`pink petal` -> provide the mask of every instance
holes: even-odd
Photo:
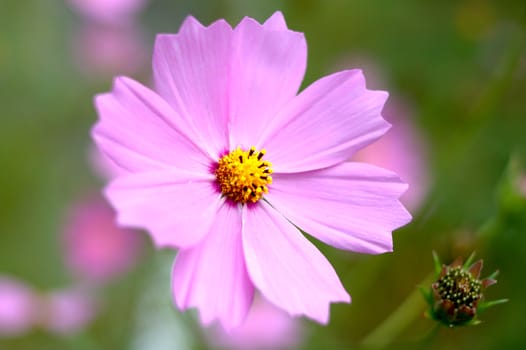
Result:
[[[100,120],[93,130],[93,136],[99,148],[117,164],[130,172],[143,171],[176,167],[192,170],[208,171],[212,160],[186,136],[183,121],[167,103],[155,93],[142,85],[130,79],[122,77],[116,79],[111,93],[103,94],[96,97],[95,103],[100,116]]]
[[[327,323],[329,316],[329,303],[334,302],[350,302],[350,298],[343,287],[331,265],[315,246],[308,241],[296,228],[274,209],[266,204],[243,208],[243,245],[248,271],[251,279],[254,284],[270,302],[283,309],[292,315],[305,315],[321,323]]]
[[[215,184],[215,179],[213,175],[201,175],[175,170],[160,172],[147,172],[121,177],[111,183],[106,191],[107,197],[116,209],[117,215],[117,220],[121,225],[147,229],[151,235],[157,247],[187,247],[197,244],[208,233],[213,222],[215,213],[222,201]]]
[[[263,25],[265,29],[278,30],[287,30],[287,26],[283,15],[281,11],[276,11],[273,15],[266,20]]]
[[[386,132],[390,125],[381,117],[381,111],[387,97],[387,93],[382,91],[371,91],[366,89],[364,77],[359,69],[337,73],[321,79],[311,85],[287,105],[269,124],[260,141],[256,146],[267,149],[268,160],[272,162],[274,171],[286,173],[314,170],[334,165],[348,160],[353,153],[376,140]]]
[[[117,165],[112,159],[107,156],[96,147],[94,146],[89,147],[88,160],[94,173],[102,179],[106,180],[110,180],[126,174],[128,174],[128,172]]]
[[[215,220],[206,239],[199,245],[193,248],[180,250],[176,258],[173,269],[173,292],[176,304],[181,309],[195,307],[199,309],[202,322],[208,324],[218,318],[225,329],[229,330],[241,324],[245,317],[252,302],[253,294],[253,286],[247,274],[241,242],[241,215],[238,207],[225,201],[215,215]]]
[[[307,51],[305,39],[302,33],[294,32],[286,29],[282,16],[276,15],[269,22],[262,26],[253,19],[245,17],[235,29],[230,70],[229,101],[230,129],[230,144],[231,148],[238,146],[248,148],[256,143],[269,120],[273,119],[281,108],[288,102],[296,96],[305,72]],[[281,30],[275,30],[278,25]]]
[[[400,180],[397,175],[381,168],[361,163],[344,163],[335,167],[298,174],[275,174],[272,185],[266,198],[276,209],[301,229],[326,243],[339,248],[365,253],[380,253],[392,250],[392,236],[391,231],[409,222],[411,217],[397,199],[407,190],[407,185]]]
[[[207,147],[207,152],[214,157],[223,152],[227,146],[228,108],[229,97],[228,92],[228,85],[230,70],[231,43],[233,32],[229,24],[224,21],[217,21],[205,29],[194,17],[187,17],[177,35],[158,35],[155,43],[153,65],[155,82],[157,91],[170,103],[175,110],[183,116],[193,128],[187,132],[194,140],[198,140]]]

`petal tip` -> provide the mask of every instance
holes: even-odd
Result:
[[[400,227],[406,225],[411,222],[413,218],[411,213],[400,203],[400,204],[403,209],[403,213],[401,214],[402,218],[401,221],[403,222]]]
[[[286,30],[288,29],[284,16],[282,12],[278,10],[278,11],[274,12],[263,24],[264,27],[271,30]]]
[[[344,290],[344,293],[341,294],[339,298],[339,299],[334,301],[335,303],[339,302],[342,303],[346,303],[350,304],[352,301],[352,299],[350,295],[347,291]]]
[[[262,27],[262,26],[258,21],[253,18],[248,16],[244,16],[238,24],[234,29],[237,31],[238,30],[240,30],[245,27],[248,26],[252,25],[253,26]]]
[[[103,92],[105,93],[101,93],[94,95],[93,99],[93,103],[98,115],[100,121],[101,118],[102,120],[102,109],[104,104],[107,99],[111,98],[112,94],[112,92]]]
[[[186,17],[185,18],[182,23],[179,31],[180,33],[185,31],[187,30],[200,29],[204,29],[205,27],[202,23],[193,16],[190,15]]]
[[[177,259],[174,259],[172,263],[171,272],[171,276],[170,291],[172,299],[172,301],[175,307],[179,309],[180,311],[184,311],[188,309],[188,302],[187,298],[183,298],[182,296],[179,296],[176,290],[176,285],[177,283],[175,278],[174,277],[177,273],[176,269],[176,265]]]

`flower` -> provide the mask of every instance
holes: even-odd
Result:
[[[110,23],[128,21],[134,17],[136,13],[140,11],[145,6],[147,2],[146,0],[68,0],[73,9],[79,13],[95,21]]]
[[[6,276],[0,276],[0,337],[7,336],[22,336],[37,326],[49,332],[63,335],[73,333],[87,326],[95,317],[97,308],[95,300],[92,296],[76,287],[71,287],[46,293],[38,293],[25,283]]]
[[[392,250],[392,230],[409,222],[410,216],[398,199],[407,187],[394,173],[371,165],[346,162],[355,152],[382,136],[390,126],[380,114],[388,93],[367,90],[360,70],[342,71],[319,80],[297,95],[306,68],[306,44],[303,34],[288,29],[281,13],[277,12],[262,24],[246,17],[234,28],[221,19],[207,27],[188,16],[177,35],[159,35],[156,40],[153,61],[155,92],[126,77],[116,78],[112,92],[97,96],[95,102],[100,118],[92,133],[99,148],[126,172],[106,187],[106,194],[116,211],[119,224],[147,229],[157,246],[179,249],[173,268],[172,287],[175,302],[180,309],[198,308],[204,325],[218,319],[227,330],[240,325],[248,312],[256,288],[271,303],[292,315],[305,315],[321,323],[328,323],[331,302],[351,302],[331,264],[299,229],[334,247],[365,253],[381,253]]]
[[[69,0],[70,6],[83,17],[84,21],[73,33],[72,44],[72,54],[78,70],[88,78],[119,74],[130,74],[138,72],[143,68],[145,60],[145,45],[142,31],[136,20],[136,15],[147,5],[147,0]]]
[[[239,327],[228,333],[218,327],[213,328],[208,334],[208,340],[211,345],[216,348],[236,350],[258,350],[271,349],[275,350],[282,349],[292,349],[299,345],[302,337],[302,332],[299,319],[289,317],[283,310],[277,308],[267,301],[260,297],[256,297],[244,323]]]
[[[483,293],[486,288],[496,283],[497,271],[487,278],[481,280],[480,275],[483,265],[483,260],[481,259],[472,264],[474,257],[473,253],[463,265],[463,259],[459,257],[449,265],[445,265],[441,264],[436,254],[434,254],[435,266],[438,275],[437,279],[431,286],[429,291],[421,289],[430,306],[426,314],[430,318],[450,327],[465,325],[474,325],[480,322],[477,317],[480,312],[491,306],[508,301],[504,299],[489,302],[485,302]]]
[[[36,302],[33,292],[30,288],[23,283],[6,276],[0,276],[0,337],[5,336],[16,336],[27,332],[33,325],[35,321],[34,312],[33,312]]]
[[[114,221],[114,212],[102,198],[96,196],[83,199],[73,206],[69,215],[64,232],[63,241],[66,262],[73,275],[79,279],[91,282],[103,283],[124,273],[131,269],[137,261],[141,248],[141,237],[134,231],[117,227]]]
[[[48,331],[58,334],[72,334],[88,326],[93,320],[96,314],[97,310],[96,302],[92,296],[78,288],[73,287],[71,288],[54,291],[42,297],[41,306],[42,311],[41,320],[41,326]]]
[[[73,34],[72,45],[72,55],[77,68],[83,74],[89,78],[110,76],[114,74],[129,74],[139,72],[144,66],[146,59],[145,51],[146,51],[143,35],[139,26],[133,22],[120,25],[111,25],[88,22],[76,28]]]

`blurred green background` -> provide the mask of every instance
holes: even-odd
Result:
[[[353,299],[351,305],[333,304],[330,324],[324,327],[305,320],[306,335],[301,348],[366,348],[360,342],[388,317],[432,270],[432,249],[446,262],[475,251],[485,261],[485,275],[500,268],[499,283],[488,290],[488,299],[509,298],[509,302],[489,310],[481,316],[483,323],[475,327],[441,330],[424,344],[420,340],[434,325],[419,311],[407,327],[403,327],[388,348],[470,349],[522,349],[526,340],[526,288],[523,269],[526,265],[526,194],[518,191],[526,147],[526,5],[523,0],[511,1],[467,0],[449,1],[385,0],[207,1],[150,0],[137,19],[145,47],[145,61],[130,75],[147,85],[150,81],[150,57],[156,32],[177,32],[181,21],[190,13],[206,24],[223,17],[235,25],[244,15],[263,21],[276,10],[282,10],[290,28],[305,33],[309,49],[307,73],[304,86],[329,73],[344,68],[363,67],[372,87],[388,91],[411,106],[411,117],[427,146],[425,161],[432,178],[426,200],[413,212],[414,222],[394,234],[395,250],[391,254],[367,256],[319,246],[331,261]],[[91,102],[95,94],[110,90],[113,74],[88,74],[77,66],[74,49],[75,35],[86,21],[62,0],[0,0],[0,274],[12,275],[41,291],[67,286],[72,280],[64,265],[59,236],[69,207],[79,196],[100,189],[104,183],[93,173],[88,158],[90,145],[89,130],[97,118]],[[173,252],[155,252],[149,242],[136,269],[101,291],[105,300],[102,312],[81,335],[57,336],[37,329],[23,336],[0,340],[0,349],[129,349],[137,332],[136,315],[143,292],[151,287],[153,272],[169,270]],[[165,288],[165,300],[153,303],[166,318],[176,314],[169,301],[169,277],[155,282],[158,289]],[[191,312],[177,317],[194,336],[193,347],[203,348]]]

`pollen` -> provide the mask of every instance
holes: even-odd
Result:
[[[472,276],[469,271],[465,271],[460,267],[454,267],[449,270],[446,275],[439,279],[436,284],[436,289],[440,296],[444,300],[450,300],[456,307],[460,307],[462,304],[473,308],[481,297],[481,291],[482,285],[480,281]]]
[[[255,147],[251,147],[248,151],[242,150],[239,146],[236,149],[225,155],[220,158],[215,173],[218,184],[223,195],[235,202],[244,204],[250,202],[254,203],[263,197],[264,194],[268,193],[268,187],[272,182],[272,164],[262,159],[266,152],[265,150],[257,151]]]

